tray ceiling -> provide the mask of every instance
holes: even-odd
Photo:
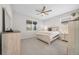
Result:
[[[79,8],[79,4],[14,4],[12,5],[11,5],[13,12],[17,12],[18,13],[26,16],[30,16],[38,19],[47,19],[61,14],[71,11],[75,9],[78,9]],[[42,6],[47,6],[47,10],[53,9],[51,10],[53,11],[48,13],[49,15],[44,16],[38,15],[36,15],[40,13],[34,10],[40,10],[44,7]]]

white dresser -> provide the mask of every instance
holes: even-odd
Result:
[[[19,55],[20,53],[20,48],[21,44],[20,43],[21,40],[21,36],[20,32],[4,32],[6,33],[2,33],[2,54],[5,55]]]

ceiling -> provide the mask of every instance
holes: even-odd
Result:
[[[79,4],[13,4],[11,5],[13,12],[16,12],[23,15],[33,17],[39,19],[48,19],[55,16],[65,13],[71,11],[75,9],[78,9],[79,8]],[[53,11],[48,13],[49,15],[44,16],[38,15],[36,15],[40,13],[34,10],[40,10],[44,7],[42,6],[47,6],[47,10],[53,9],[51,10]]]

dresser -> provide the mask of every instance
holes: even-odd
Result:
[[[3,33],[2,34],[2,54],[5,55],[19,55],[20,53],[21,40],[21,36],[20,32],[5,32]]]

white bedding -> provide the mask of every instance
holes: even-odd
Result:
[[[41,40],[46,42],[49,43],[54,40],[58,37],[59,37],[60,32],[58,31],[41,31],[36,33],[38,39],[39,38]]]

